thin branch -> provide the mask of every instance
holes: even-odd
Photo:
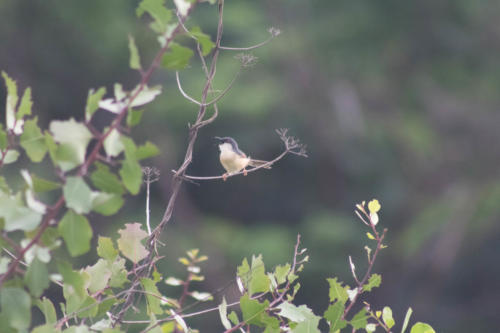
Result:
[[[202,105],[202,104],[193,98],[191,97],[184,91],[180,82],[179,73],[180,72],[176,71],[176,80],[178,87],[179,90],[184,97],[185,98],[190,101],[200,106]]]
[[[270,36],[269,38],[262,42],[248,47],[232,47],[220,46],[220,49],[224,50],[237,51],[249,51],[254,49],[259,48],[267,44],[274,38],[278,36],[281,32],[279,29],[274,28],[270,28],[269,30]]]
[[[193,180],[210,180],[227,179],[227,178],[243,174],[245,175],[263,168],[268,168],[283,158],[288,154],[293,154],[304,157],[307,157],[306,150],[306,145],[301,144],[299,140],[293,137],[287,135],[288,129],[278,129],[276,131],[285,145],[285,149],[282,153],[272,160],[268,162],[257,167],[231,174],[224,176],[209,176],[203,177],[197,176],[183,175],[185,178]],[[178,171],[172,170],[176,174],[178,174]]]

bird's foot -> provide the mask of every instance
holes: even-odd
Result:
[[[223,181],[226,181],[228,176],[228,173],[224,173],[222,176]]]
[[[248,173],[246,169],[243,169],[243,175],[246,176],[248,175]]]

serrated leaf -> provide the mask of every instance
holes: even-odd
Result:
[[[86,121],[90,121],[92,117],[96,110],[97,111],[99,107],[99,103],[104,95],[106,94],[106,89],[105,87],[101,87],[96,91],[93,89],[90,90],[88,94],[85,111],[85,117]]]
[[[246,257],[238,268],[238,275],[241,279],[244,285],[248,290],[250,295],[254,295],[255,293],[268,291],[270,287],[270,281],[269,277],[265,274],[265,266],[262,260],[262,256],[260,255],[256,257],[253,255],[252,260],[251,268],[248,264]]]
[[[136,157],[138,161],[155,156],[159,155],[159,150],[156,145],[155,145],[149,141],[146,142],[146,143],[142,145],[137,147],[136,156]]]
[[[387,306],[386,305],[383,309],[382,314],[382,318],[384,322],[389,329],[393,327],[395,325],[395,321],[394,321],[391,308]]]
[[[343,304],[347,301],[348,297],[347,290],[348,288],[342,286],[341,282],[337,282],[337,278],[328,278],[327,280],[330,286],[329,289],[329,294],[330,302],[333,302],[337,300]]]
[[[54,305],[53,304],[49,298],[43,297],[42,300],[37,299],[36,301],[35,299],[35,304],[40,310],[43,314],[45,318],[45,322],[48,324],[55,324],[57,320],[57,317]]]
[[[366,232],[367,238],[371,240],[375,240],[375,238],[370,232]]]
[[[131,69],[135,69],[137,70],[141,69],[140,59],[139,54],[134,38],[130,35],[128,37],[129,41],[129,45],[128,43],[130,54],[130,58],[129,65]]]
[[[113,263],[111,267],[111,270],[112,274],[109,283],[110,287],[117,288],[122,288],[124,283],[128,282],[127,273],[128,273],[126,269],[125,268],[125,259],[123,258],[117,258]]]
[[[288,273],[289,273],[291,267],[290,264],[287,263],[286,265],[280,265],[276,266],[274,274],[278,285],[283,283],[286,282]]]
[[[181,280],[177,278],[173,277],[167,277],[169,278],[165,279],[165,283],[168,285],[175,286],[179,286],[184,284],[184,281]]]
[[[17,83],[12,79],[8,76],[6,72],[2,71],[2,75],[4,79],[7,88],[6,109],[6,129],[13,131],[15,135],[20,135],[23,130],[23,119],[16,119],[16,107],[19,99],[17,89]]]
[[[3,287],[0,291],[0,303],[3,315],[5,315],[10,326],[20,331],[24,331],[30,326],[31,320],[31,299],[27,292],[20,288],[10,287]]]
[[[284,301],[275,308],[280,309],[279,316],[287,318],[290,320],[297,323],[302,322],[308,320],[317,318],[318,322],[319,322],[320,317],[314,315],[313,311],[305,305],[297,306],[289,302]]]
[[[269,306],[269,301],[267,300],[261,303],[258,301],[250,298],[248,294],[244,294],[240,299],[240,306],[243,316],[243,320],[252,325],[256,325],[260,327],[265,327],[269,326],[272,328],[279,328],[279,322],[277,318],[269,316],[265,311]]]
[[[49,283],[48,272],[46,264],[41,262],[38,258],[35,258],[30,264],[28,268],[24,277],[24,280],[30,291],[33,296],[37,298],[40,297],[44,290],[49,287]]]
[[[156,32],[160,34],[164,33],[166,31],[168,23],[171,19],[173,13],[165,7],[164,4],[165,0],[142,0],[139,4],[136,10],[137,17],[141,17],[144,13],[148,13],[154,20],[154,23],[151,24],[151,28]]]
[[[97,253],[100,257],[109,261],[114,261],[118,254],[118,250],[115,249],[112,239],[108,237],[99,236],[98,238],[98,242]]]
[[[142,278],[141,283],[143,287],[146,292],[146,297],[148,305],[148,314],[152,313],[159,314],[163,313],[163,309],[161,308],[161,304],[160,300],[162,296],[156,286],[155,282],[148,278]]]
[[[76,214],[73,210],[69,209],[66,213],[58,225],[58,230],[63,238],[71,256],[75,257],[87,253],[90,249],[90,242],[93,233],[88,220],[84,216]]]
[[[111,277],[112,273],[109,266],[110,266],[108,262],[100,258],[93,266],[86,266],[85,271],[90,275],[90,281],[88,287],[89,293],[93,294],[104,289],[107,285],[109,280]]]
[[[435,333],[435,330],[428,324],[420,322],[418,322],[412,326],[410,333]]]
[[[204,56],[208,55],[215,46],[215,45],[214,41],[213,43],[210,36],[206,34],[201,31],[200,27],[196,26],[192,28],[190,32],[192,37],[194,37],[201,46],[203,56]]]
[[[88,186],[85,182],[82,177],[67,177],[66,183],[63,187],[63,192],[65,199],[67,207],[71,208],[77,213],[81,214],[90,212],[92,208],[92,203],[95,195]]]
[[[344,307],[342,303],[336,302],[328,307],[324,314],[324,318],[329,322],[330,326],[330,332],[335,332],[344,328],[347,326],[347,321],[343,319],[341,319],[342,316],[344,311]]]
[[[117,242],[118,243],[118,247],[122,254],[133,262],[136,263],[145,258],[148,254],[148,252],[144,246],[142,245],[141,240],[147,237],[149,235],[143,230],[141,230],[141,223],[133,223],[131,224],[125,224],[125,229],[118,230],[120,237]]]
[[[40,162],[44,157],[47,151],[47,148],[45,144],[45,140],[44,136],[41,131],[37,125],[37,117],[26,121],[24,126],[24,130],[20,138],[20,144],[24,149],[30,159],[34,162]]]
[[[367,310],[363,307],[350,321],[350,323],[354,330],[365,328],[368,323],[367,321],[368,319],[368,314]]]
[[[63,171],[67,171],[83,163],[85,159],[85,155],[88,144],[92,137],[92,135],[85,125],[75,121],[72,117],[70,120],[64,121],[51,121],[49,128],[53,135],[53,139],[57,142],[61,144],[57,149],[55,155],[55,159],[63,170]]]
[[[24,116],[31,115],[31,111],[33,103],[32,101],[31,92],[31,88],[27,87],[25,90],[20,102],[17,114],[16,113],[16,118],[19,120],[23,118]]]
[[[172,41],[171,46],[169,51],[165,53],[162,59],[162,66],[167,69],[176,70],[181,70],[187,67],[192,56],[193,56],[194,52],[190,49],[186,47],[180,45]]]
[[[369,279],[367,283],[363,286],[363,291],[367,291],[370,292],[373,288],[378,287],[380,286],[382,278],[381,275],[377,274],[372,274]]]

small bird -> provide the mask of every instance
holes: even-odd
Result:
[[[244,175],[247,175],[245,168],[248,166],[257,167],[268,163],[268,161],[264,161],[252,159],[240,150],[237,143],[233,138],[229,137],[215,137],[215,139],[219,140],[220,160],[221,164],[227,172],[223,176],[224,182],[228,176],[239,172],[244,169]],[[265,166],[264,168],[270,169],[272,166]]]

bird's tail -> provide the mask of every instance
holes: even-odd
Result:
[[[254,167],[258,167],[263,165],[267,163],[268,163],[268,161],[264,161],[260,160],[250,159],[250,160],[248,165]],[[266,166],[263,168],[270,169],[271,169],[271,166],[269,165],[267,166]]]

